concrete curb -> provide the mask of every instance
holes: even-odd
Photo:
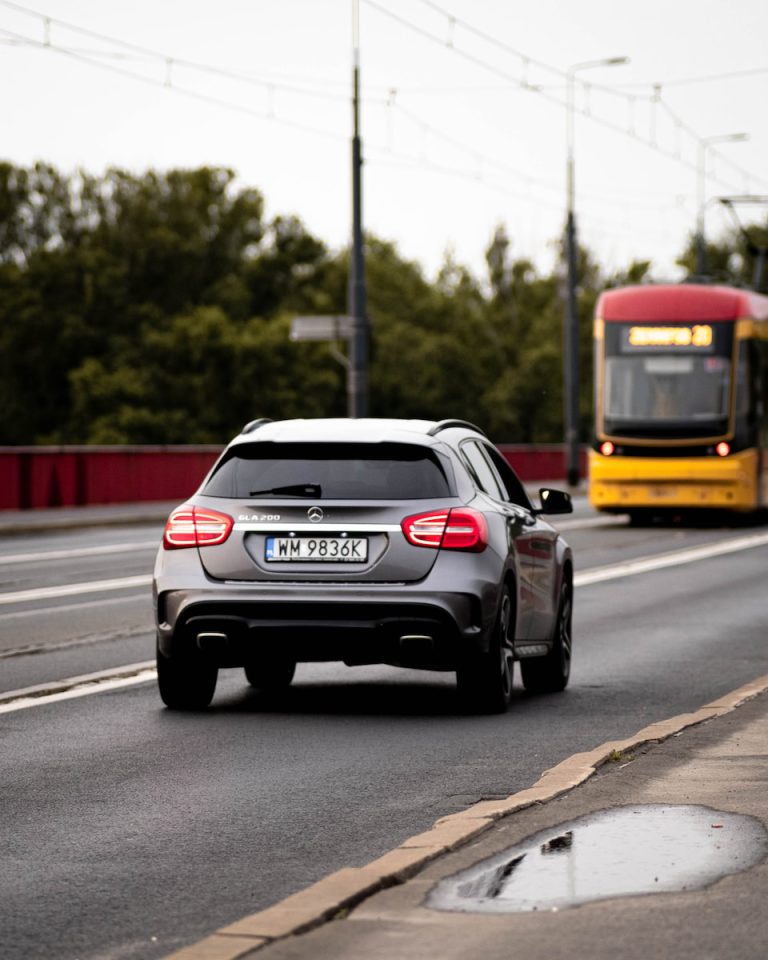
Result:
[[[661,742],[687,728],[728,713],[749,700],[768,690],[768,675],[764,675],[693,712],[650,724],[627,739],[607,742],[589,751],[573,755],[544,773],[533,786],[501,800],[482,801],[464,811],[438,819],[430,830],[406,840],[397,848],[361,868],[344,868],[278,903],[219,930],[204,940],[173,953],[165,960],[237,960],[275,940],[302,933],[340,916],[372,894],[407,880],[440,855],[456,849],[492,827],[496,821],[522,809],[557,798],[590,778],[604,763],[630,759],[628,752],[642,745]]]

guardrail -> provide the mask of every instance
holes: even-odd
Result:
[[[13,510],[163,500],[182,500],[192,494],[223,448],[212,446],[60,446],[0,447],[0,510]],[[524,482],[558,479],[565,476],[564,448],[560,445],[522,445],[500,444],[499,448]],[[586,451],[582,451],[582,476],[586,465]]]

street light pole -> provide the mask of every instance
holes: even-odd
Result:
[[[576,72],[585,69],[626,64],[630,60],[626,57],[613,57],[575,64],[569,67],[566,74],[566,179],[567,211],[565,231],[567,282],[563,340],[564,426],[566,453],[566,475],[569,486],[577,486],[580,478],[579,433],[579,327],[576,295],[578,280],[578,253],[575,212],[575,162],[574,158],[575,120],[574,89]]]
[[[707,151],[710,146],[719,143],[747,141],[750,136],[746,133],[732,133],[699,139],[698,150],[697,175],[697,221],[695,245],[696,251],[696,275],[702,277],[706,275],[707,266],[706,259],[705,221],[706,201],[706,169]]]
[[[368,416],[368,335],[362,217],[362,155],[359,114],[360,65],[359,44],[359,0],[353,0],[353,101],[352,174],[352,244],[350,260],[349,313],[352,318],[352,329],[350,339],[350,362],[347,380],[347,398],[348,416],[355,418]]]

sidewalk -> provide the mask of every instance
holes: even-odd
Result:
[[[768,679],[768,675],[693,713],[652,725],[626,741],[604,744],[597,750],[568,759],[548,773],[532,788],[503,801],[487,801],[437,823],[433,829],[365,867],[344,869],[275,906],[246,918],[173,955],[174,960],[361,960],[512,960],[764,960],[768,950],[768,863]],[[615,897],[555,911],[504,913],[446,912],[425,906],[425,899],[438,881],[507,850],[542,831],[561,842],[568,823],[587,814],[641,804],[663,804],[674,818],[674,805],[704,805],[709,852],[717,849],[732,870],[741,870],[739,841],[753,833],[748,850],[758,864],[717,880],[704,889],[694,891],[695,871],[685,891]],[[586,869],[567,875],[572,888],[601,874],[599,862]],[[742,835],[726,812],[752,817]],[[581,835],[576,828],[566,846],[577,848]],[[561,849],[551,841],[540,852]]]

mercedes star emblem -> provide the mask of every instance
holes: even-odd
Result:
[[[318,522],[322,520],[324,516],[323,510],[319,507],[314,506],[310,508],[307,513],[308,519],[312,522]]]

